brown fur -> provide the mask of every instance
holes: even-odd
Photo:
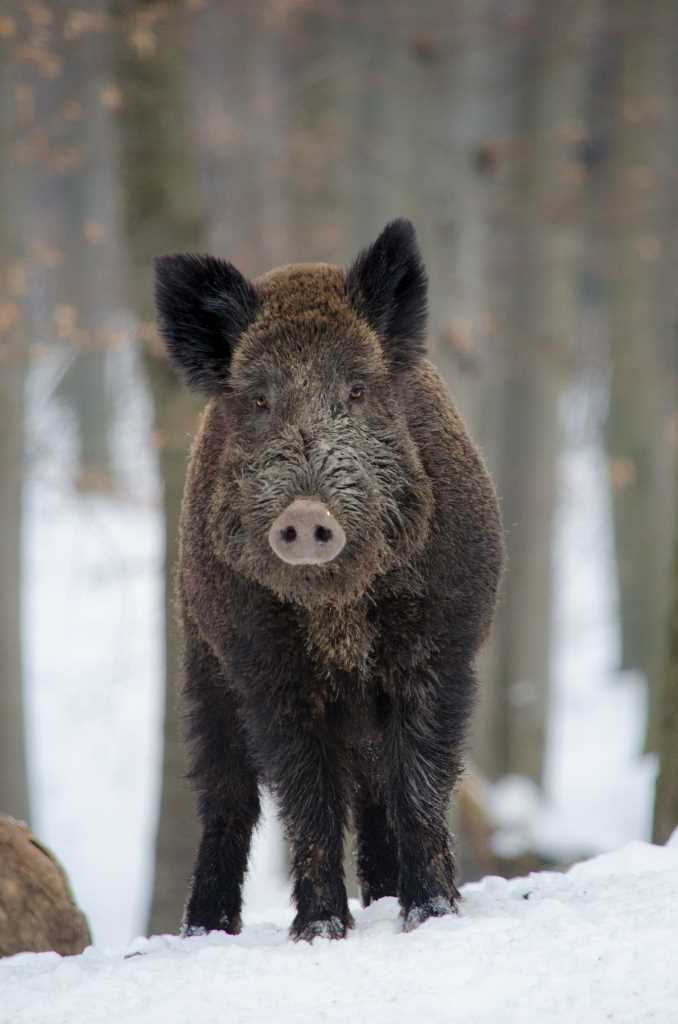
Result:
[[[348,271],[322,264],[286,265],[249,284],[232,266],[206,257],[168,257],[158,265],[161,325],[173,357],[192,383],[210,395],[194,446],[182,509],[179,605],[185,636],[185,692],[192,762],[204,832],[185,919],[186,931],[217,926],[234,932],[240,925],[240,892],[252,829],[259,812],[258,783],[267,782],[275,792],[293,852],[295,937],[341,936],[350,922],[341,870],[341,840],[350,809],[357,825],[359,870],[365,903],[382,895],[399,895],[407,928],[455,907],[454,865],[444,818],[449,794],[461,770],[463,739],[474,696],[473,660],[491,621],[504,552],[496,496],[482,461],[433,366],[423,356],[425,277],[411,226],[395,221]],[[266,540],[271,523],[299,495],[321,499],[345,531],[347,543],[334,562],[293,567],[278,559]],[[356,380],[365,388],[360,403],[350,400]]]
[[[26,951],[34,952],[55,951],[63,955],[76,955],[92,942],[86,918],[75,904],[66,875],[53,853],[35,839],[27,825],[8,816],[0,815],[0,956],[7,956]]]

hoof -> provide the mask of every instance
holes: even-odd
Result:
[[[345,921],[336,915],[327,918],[311,920],[307,922],[296,919],[290,928],[290,937],[296,942],[301,941],[312,942],[316,938],[323,938],[332,940],[345,938],[347,929],[353,925],[352,919]]]
[[[429,919],[447,916],[457,913],[457,908],[451,900],[443,896],[436,896],[421,905],[414,905],[408,911],[403,913],[403,932],[410,932]]]
[[[183,923],[180,930],[180,936],[183,938],[206,935],[211,930],[223,931],[228,934],[235,935],[241,934],[242,926],[242,920],[240,914],[235,914],[230,917],[222,915],[217,924],[210,928],[197,924],[191,924]]]

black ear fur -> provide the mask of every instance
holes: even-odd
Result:
[[[227,382],[232,351],[240,336],[256,316],[257,300],[255,289],[232,264],[208,255],[176,254],[161,257],[156,260],[156,303],[159,327],[172,360],[182,373],[190,387],[208,394],[220,393]]]
[[[390,363],[395,370],[410,367],[425,351],[425,333],[427,317],[427,277],[417,242],[414,227],[408,219],[397,219],[388,224],[375,242],[360,253],[347,273],[346,284],[347,294],[354,307],[367,321],[380,337]]]

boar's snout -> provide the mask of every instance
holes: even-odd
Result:
[[[278,557],[287,564],[295,565],[304,564],[320,564],[332,561],[343,550],[346,540],[344,531],[325,504],[317,499],[297,498],[274,520],[268,535],[270,546]]]

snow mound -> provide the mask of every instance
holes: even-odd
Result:
[[[461,915],[429,921],[409,934],[402,933],[396,900],[384,899],[365,910],[353,908],[357,925],[345,942],[318,940],[311,946],[288,941],[289,908],[278,908],[267,922],[250,923],[237,938],[216,932],[184,940],[169,935],[137,940],[126,950],[87,949],[80,957],[62,958],[55,954],[21,954],[0,962],[0,1023],[5,1024],[144,1024],[251,1022],[365,1021],[374,1024],[412,1021],[508,1024],[525,1021],[588,1024],[678,1021],[678,843],[664,848],[635,842],[616,852],[577,865],[565,874],[544,872],[509,881],[493,876],[465,887]]]

